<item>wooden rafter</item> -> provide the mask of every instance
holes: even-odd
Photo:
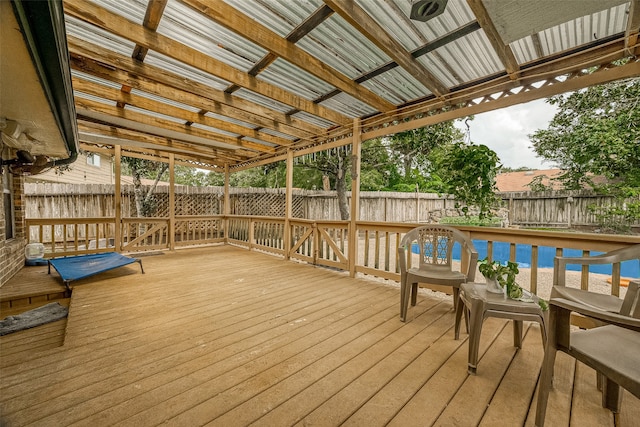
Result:
[[[93,3],[82,0],[64,0],[65,13],[117,35],[152,50],[238,85],[244,88],[311,114],[336,123],[349,123],[350,119],[346,116],[302,98],[232,67],[197,50],[155,32],[149,30],[123,17],[116,15]]]
[[[158,27],[168,0],[150,0],[146,12],[143,22],[143,26],[151,31],[155,31]],[[140,45],[136,45],[132,54],[132,58],[142,62],[147,54],[148,49]]]
[[[486,9],[481,0],[466,0],[475,15],[477,20],[480,24],[498,56],[503,63],[509,76],[514,80],[518,78],[519,66],[514,54],[510,46],[505,44],[498,32]]]
[[[123,85],[128,85],[139,90],[187,104],[193,104],[209,111],[299,138],[306,138],[323,132],[324,129],[258,104],[227,94],[222,91],[151,65],[138,62],[98,46],[69,36],[69,48],[72,68]]]
[[[176,117],[192,123],[196,123],[218,129],[222,131],[234,133],[260,140],[271,144],[280,145],[289,145],[292,141],[254,130],[250,128],[218,119],[164,103],[152,100],[148,98],[124,92],[114,89],[76,77],[73,77],[74,90],[113,101],[117,103],[122,103],[160,114]],[[272,150],[266,150],[255,148],[259,151],[269,152]]]
[[[333,14],[333,10],[325,5],[322,5],[312,14],[287,35],[286,40],[294,44],[314,29],[321,23]],[[277,59],[276,55],[270,52],[269,52],[250,69],[248,73],[255,76]],[[224,91],[227,93],[231,93],[240,88],[236,85],[232,85]]]
[[[145,128],[150,133],[165,137],[167,133],[178,134],[184,134],[183,140],[187,140],[201,146],[220,146],[226,144],[229,148],[236,147],[242,147],[253,151],[274,152],[274,149],[250,142],[204,130],[130,110],[79,97],[75,97],[75,101],[78,108],[78,115],[96,118],[119,127],[126,127],[132,129]],[[191,141],[188,136],[195,137]]]
[[[381,26],[366,13],[356,2],[349,0],[322,0],[332,9],[341,16],[355,28],[388,55],[405,70],[431,91],[435,95],[439,97],[449,92],[448,89],[432,74],[416,61],[408,51],[398,42]]]
[[[83,136],[90,135],[101,136],[105,138],[99,141],[104,144],[114,145],[117,140],[122,145],[133,144],[176,153],[189,153],[208,160],[209,161],[220,161],[221,158],[230,161],[242,161],[248,158],[236,152],[239,150],[226,150],[215,147],[205,147],[169,138],[152,135],[142,132],[119,128],[108,125],[80,120],[78,124],[81,140],[83,140]],[[96,141],[95,137],[92,142]]]
[[[221,0],[207,0],[206,3],[198,0],[181,0],[186,4],[203,14],[217,23],[242,35],[249,40],[280,57],[359,100],[382,112],[392,110],[396,107],[385,99],[353,81],[348,77],[334,69],[295,45],[268,28],[255,21]]]

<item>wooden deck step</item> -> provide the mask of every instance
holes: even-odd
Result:
[[[2,336],[0,336],[0,366],[6,368],[26,362],[40,357],[47,352],[62,346],[64,342],[65,331],[67,323],[67,317],[54,322],[49,323],[32,328]],[[52,301],[44,301],[25,306],[20,306],[2,310],[2,318],[9,316],[17,315],[29,310],[34,309],[47,304]],[[55,301],[69,308],[70,298],[56,299]]]
[[[13,308],[17,308],[60,299],[69,298],[69,293],[56,273],[47,274],[47,266],[31,266],[23,268],[13,277],[6,283],[0,287],[0,317],[5,318],[5,310]]]

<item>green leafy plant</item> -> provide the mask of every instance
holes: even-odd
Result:
[[[504,266],[498,261],[490,261],[488,258],[478,261],[478,267],[482,275],[488,279],[496,279],[499,284],[504,288],[506,287],[507,296],[512,299],[519,299],[523,297],[524,292],[521,286],[516,283],[516,277],[519,272],[518,264],[509,260]],[[548,303],[543,299],[539,299],[538,303],[542,310],[544,311],[548,310]]]

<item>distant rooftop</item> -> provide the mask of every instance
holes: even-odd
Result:
[[[543,177],[541,183],[546,186],[551,186],[552,189],[559,190],[563,188],[562,184],[555,181],[551,181],[551,178],[557,178],[563,171],[560,169],[550,169],[546,170],[534,170],[513,172],[501,173],[496,177],[498,192],[532,191],[529,185],[533,179],[539,176]]]

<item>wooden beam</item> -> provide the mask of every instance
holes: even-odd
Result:
[[[351,120],[344,115],[314,103],[241,71],[177,41],[147,29],[125,18],[112,13],[96,4],[82,0],[64,0],[65,14],[79,19],[152,50],[238,85],[244,88],[311,114],[336,123],[347,123]]]
[[[226,161],[238,162],[245,161],[251,158],[251,157],[241,155],[240,150],[229,150],[219,149],[215,147],[204,147],[168,138],[151,135],[141,132],[95,123],[84,121],[81,116],[78,121],[79,137],[80,141],[113,145],[115,143],[126,146],[133,146],[158,150],[163,150],[169,153],[173,153],[183,155],[189,155],[195,158],[201,159],[205,159],[209,162],[215,162],[221,165]]]
[[[322,5],[313,13],[295,28],[290,33],[286,38],[290,43],[295,43],[314,29],[321,23],[334,13],[327,5]],[[269,52],[250,69],[248,73],[254,76],[258,74],[276,60],[277,56],[270,52]],[[240,87],[233,85],[226,89],[225,88],[225,93],[232,93]]]
[[[390,57],[406,71],[438,97],[448,93],[448,89],[431,73],[414,59],[410,53],[393,37],[379,24],[366,13],[355,1],[349,0],[322,0],[332,9]]]
[[[183,2],[219,24],[241,35],[256,44],[282,58],[344,92],[382,112],[393,110],[395,105],[362,86],[354,82],[347,76],[337,71],[287,40],[265,26],[243,14],[237,9],[229,5],[222,0],[208,0],[204,2],[197,0],[182,0]]]
[[[511,48],[503,42],[494,24],[481,0],[466,0],[469,6],[479,22],[496,53],[504,65],[508,74],[512,80],[516,80],[519,76],[518,73],[520,67]]]
[[[85,80],[79,77],[73,77],[74,90],[119,103],[122,103],[146,110],[183,119],[190,122],[212,127],[223,131],[240,134],[241,136],[254,138],[265,142],[277,145],[290,145],[292,141],[239,125],[211,117],[165,103],[159,102],[145,97],[123,92],[119,90],[110,88],[100,84]]]
[[[101,113],[101,120],[105,120],[108,116],[125,120],[131,122],[131,126],[121,126],[115,121],[110,122],[114,125],[120,127],[128,127],[135,130],[140,130],[140,125],[154,127],[148,132],[161,136],[168,136],[162,133],[163,129],[169,131],[204,139],[228,145],[230,150],[233,147],[241,147],[250,150],[271,153],[276,152],[273,148],[219,134],[209,131],[192,127],[182,124],[126,109],[75,96],[75,101],[76,107],[91,112]],[[210,147],[216,145],[188,140],[193,144]],[[88,115],[85,111],[82,115]]]
[[[625,34],[625,49],[628,55],[635,56],[640,54],[639,36],[640,28],[640,0],[632,0],[630,3],[627,26]]]
[[[280,112],[226,93],[212,87],[148,64],[141,63],[102,47],[71,36],[67,36],[72,68],[114,82],[128,85],[134,88],[188,104],[200,105],[200,107],[209,111],[297,137],[306,137],[324,132],[323,128],[308,123],[302,120],[288,116]]]
[[[619,67],[577,77],[538,88],[534,88],[492,101],[462,108],[455,109],[427,116],[419,119],[365,132],[362,136],[363,140],[379,137],[438,123],[458,118],[529,102],[536,99],[545,98],[562,93],[573,91],[586,87],[631,77],[640,76],[640,62],[633,62]]]
[[[175,154],[175,164],[190,167],[195,167],[221,173],[224,163],[219,164],[212,162],[193,156],[184,156],[180,154]],[[154,150],[150,152],[147,150],[138,150],[130,146],[122,146],[122,151],[127,157],[131,157],[156,161],[160,161],[168,163],[169,153],[158,150]],[[113,146],[109,146],[80,141],[80,148],[85,151],[99,153],[105,155],[114,155],[115,151]]]
[[[144,27],[152,31],[156,31],[158,27],[168,0],[150,0],[148,4],[143,23]],[[139,45],[136,45],[133,52],[132,57],[133,58],[141,62],[143,61],[149,49]]]

